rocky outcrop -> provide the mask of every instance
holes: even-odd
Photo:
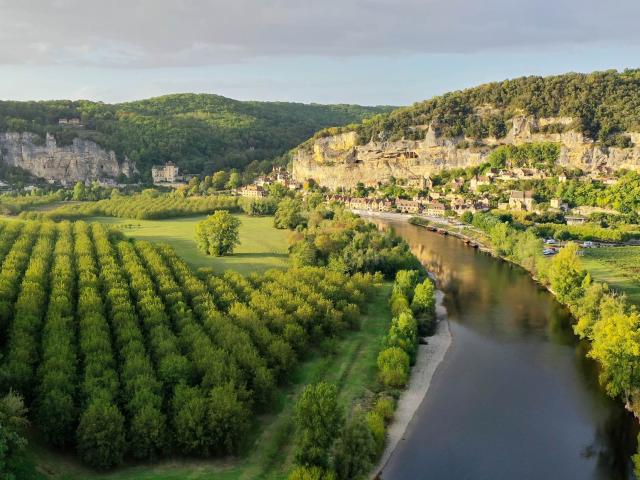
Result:
[[[572,120],[565,118],[542,119],[520,116],[513,119],[507,135],[502,139],[487,138],[479,145],[466,148],[459,148],[464,138],[445,138],[439,135],[433,126],[416,127],[426,130],[425,138],[421,140],[379,141],[358,145],[356,132],[350,132],[316,139],[310,147],[298,149],[294,154],[293,175],[299,182],[312,178],[321,185],[332,188],[341,187],[354,187],[359,181],[368,186],[387,181],[390,177],[403,178],[414,176],[428,176],[444,169],[463,168],[484,163],[492,149],[501,144],[521,144],[529,142],[557,142],[561,147],[558,163],[562,166],[590,171],[601,165],[606,165],[613,169],[631,169],[640,170],[640,133],[629,133],[634,146],[630,148],[607,148],[599,146],[579,132],[571,130],[561,133],[538,133],[541,126],[552,124],[568,125]]]
[[[8,166],[19,167],[29,172],[35,176],[50,180],[71,182],[93,180],[105,178],[114,178],[122,174],[129,176],[134,172],[135,168],[126,158],[119,163],[113,151],[108,152],[92,141],[75,138],[70,146],[58,146],[54,137],[48,134],[44,140],[38,135],[27,132],[23,133],[7,132],[0,134],[0,162]]]

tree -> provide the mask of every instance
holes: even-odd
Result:
[[[238,398],[238,393],[230,383],[226,385],[214,387],[210,394],[207,416],[207,425],[211,432],[214,443],[220,452],[227,453],[236,453],[248,429],[250,413]]]
[[[348,422],[336,446],[335,467],[338,479],[343,480],[349,480],[363,478],[368,472],[376,455],[378,449],[377,445],[366,418],[364,414],[360,412],[356,412]]]
[[[411,311],[406,311],[401,313],[398,317],[393,318],[392,323],[387,336],[387,345],[400,348],[408,354],[412,363],[414,362],[417,349],[417,339],[418,325]]]
[[[81,458],[89,465],[100,468],[108,468],[122,463],[125,447],[125,435],[124,418],[115,405],[107,401],[97,399],[86,409],[81,418],[77,433],[78,449]]]
[[[240,174],[236,171],[232,171],[229,176],[229,178],[227,182],[226,183],[226,188],[229,189],[234,189],[239,187],[242,183],[242,178]]]
[[[76,201],[78,201],[85,200],[87,194],[85,184],[82,182],[78,181],[75,185],[73,191],[72,199]]]
[[[198,223],[195,230],[196,240],[199,249],[204,253],[209,255],[220,256],[232,254],[235,247],[240,243],[239,234],[240,220],[224,210],[218,210],[204,220]]]
[[[420,333],[429,333],[432,329],[434,324],[435,310],[435,288],[433,282],[427,278],[423,282],[418,284],[415,289],[411,306],[412,311],[417,316]]]
[[[289,190],[282,184],[277,182],[276,183],[272,183],[267,186],[268,193],[270,197],[273,197],[277,199],[281,199],[285,197],[289,194]]]
[[[297,429],[296,462],[304,466],[316,466],[326,468],[329,463],[329,455],[342,423],[342,410],[337,401],[337,388],[333,385],[323,382],[313,385],[307,385],[296,405],[295,417]]]
[[[579,246],[576,243],[570,242],[553,258],[548,274],[550,285],[560,302],[573,305],[576,301],[583,293],[582,284],[585,277],[586,273],[582,267],[578,255]]]
[[[0,478],[4,480],[13,480],[19,478],[15,474],[16,463],[26,444],[27,443],[21,431],[27,426],[26,411],[22,398],[17,394],[11,391],[0,399]]]
[[[473,213],[469,211],[465,211],[461,217],[461,219],[462,221],[468,224],[471,224],[473,221]]]
[[[290,259],[294,267],[310,266],[317,265],[317,250],[311,242],[305,240],[301,240],[290,247]]]
[[[274,227],[281,229],[294,229],[299,225],[303,224],[305,218],[302,212],[302,203],[299,199],[284,198],[278,205],[278,207],[275,213],[274,222]]]
[[[582,338],[590,338],[592,333],[592,327],[598,321],[600,317],[601,304],[604,298],[608,296],[608,286],[599,282],[592,282],[590,274],[587,274],[584,279],[582,285],[584,293],[580,301],[575,307],[572,312],[577,320],[573,328],[576,335]]]
[[[512,254],[515,243],[515,239],[512,231],[507,223],[499,222],[491,228],[489,233],[491,242],[495,248],[497,254],[503,256],[508,256]]]
[[[212,175],[210,182],[212,187],[216,190],[222,190],[225,186],[228,180],[229,180],[229,176],[227,172],[223,171],[217,171]]]
[[[613,308],[611,312],[602,315],[600,320],[592,328],[592,348],[588,355],[597,360],[602,367],[600,374],[601,381],[610,395],[615,396],[622,395],[624,399],[628,400],[631,394],[637,391],[640,386],[640,369],[636,367],[640,362],[640,315],[637,311],[625,312],[620,308]]]
[[[389,347],[379,353],[377,360],[380,381],[386,386],[396,388],[400,388],[404,386],[408,380],[410,359],[408,353],[397,347]]]

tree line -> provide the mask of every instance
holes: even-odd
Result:
[[[472,223],[485,232],[491,241],[496,253],[524,267],[551,290],[558,300],[569,308],[575,319],[574,330],[579,337],[589,340],[588,356],[597,361],[600,367],[599,379],[608,394],[619,399],[637,415],[640,410],[639,398],[640,386],[640,314],[636,306],[631,304],[625,296],[610,290],[606,284],[594,281],[581,263],[578,244],[570,242],[550,261],[542,255],[542,241],[529,229],[520,231],[488,214],[475,214]],[[640,453],[633,457],[637,475],[640,472]]]
[[[94,216],[107,216],[119,218],[142,219],[162,219],[189,216],[212,213],[217,210],[226,210],[232,212],[242,212],[255,216],[274,214],[277,204],[274,198],[244,198],[224,195],[196,196],[185,197],[179,191],[166,194],[153,189],[149,189],[137,194],[129,195],[120,194],[117,190],[113,191],[110,197],[102,200],[85,202],[78,204],[62,205],[52,210],[44,212],[30,211],[24,211],[18,216],[26,220],[51,220],[55,221],[66,220],[74,221]]]
[[[340,403],[336,386],[323,382],[308,385],[297,400],[295,415],[296,431],[295,456],[296,466],[289,476],[289,480],[353,480],[366,478],[375,463],[384,450],[387,426],[392,419],[396,405],[396,399],[409,378],[410,365],[415,363],[419,336],[432,333],[435,320],[435,289],[431,280],[425,276],[424,269],[416,270],[400,270],[396,274],[389,303],[392,318],[383,347],[377,356],[378,384],[374,398],[361,405],[346,409]]]

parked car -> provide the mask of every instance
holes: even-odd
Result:
[[[543,255],[548,256],[555,255],[557,252],[558,251],[552,248],[546,248],[544,249],[543,250]]]
[[[557,243],[555,239],[551,238],[550,239],[546,239],[544,242],[545,244],[552,245]]]
[[[595,246],[594,242],[590,241],[586,241],[582,243],[582,247],[587,248],[593,248]]]

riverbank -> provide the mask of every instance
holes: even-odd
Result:
[[[582,478],[594,480],[626,480],[633,478],[629,459],[635,450],[636,424],[620,403],[607,397],[603,389],[593,387],[598,383],[596,365],[583,357],[585,344],[574,340],[571,316],[567,310],[559,306],[550,294],[532,283],[528,273],[490,255],[482,255],[465,244],[401,221],[378,221],[381,230],[394,229],[426,267],[438,277],[438,288],[444,292],[449,326],[454,340],[432,381],[429,392],[380,475],[385,480],[403,480],[409,478]],[[585,457],[585,451],[599,452]]]
[[[438,290],[436,294],[436,315],[438,321],[434,335],[427,337],[427,344],[419,345],[415,364],[412,369],[409,385],[400,396],[392,423],[389,425],[385,450],[376,467],[373,471],[372,478],[378,477],[382,470],[393,454],[400,441],[402,441],[406,430],[415,413],[427,394],[433,377],[438,367],[441,363],[452,342],[452,338],[448,323],[446,309],[443,304],[444,293]]]

